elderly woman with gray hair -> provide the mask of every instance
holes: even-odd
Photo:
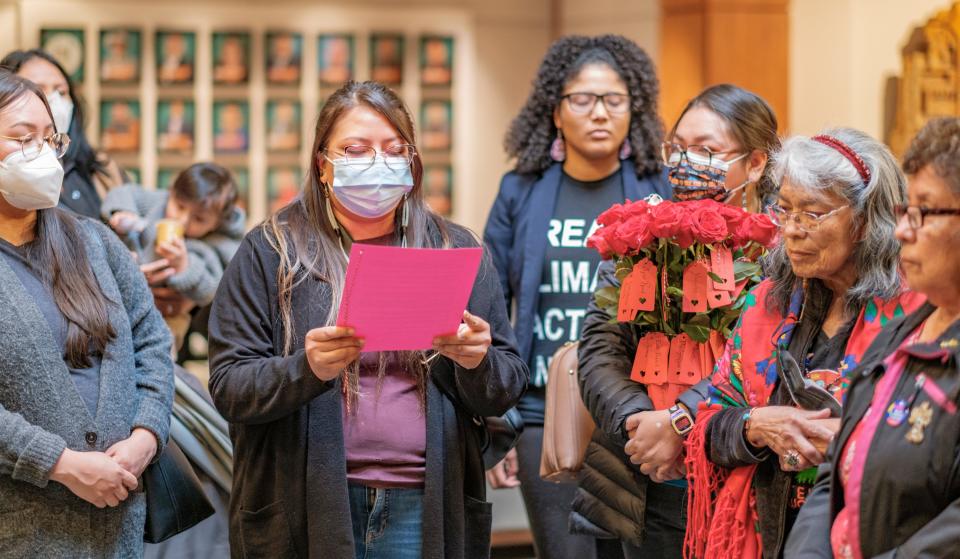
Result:
[[[897,222],[895,208],[906,200],[906,182],[888,148],[864,134],[852,129],[833,129],[811,138],[797,136],[786,141],[773,160],[773,177],[780,185],[778,203],[769,210],[781,229],[780,245],[766,259],[767,279],[755,287],[711,379],[708,400],[686,442],[690,498],[686,540],[688,555],[701,558],[780,558],[784,542],[815,479],[815,466],[824,461],[824,451],[839,427],[839,413],[848,373],[857,365],[884,323],[921,305],[922,297],[903,293],[898,267],[898,246],[893,234]]]

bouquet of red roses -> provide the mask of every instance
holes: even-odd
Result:
[[[767,215],[756,214],[711,200],[679,201],[631,201],[613,206],[598,217],[599,228],[586,245],[599,251],[604,259],[616,258],[616,274],[621,286],[601,288],[595,294],[596,303],[616,321],[637,323],[645,334],[639,341],[631,375],[632,380],[644,383],[657,409],[670,407],[680,392],[710,374],[741,311],[749,288],[760,279],[760,267],[756,259],[777,240],[778,228]]]

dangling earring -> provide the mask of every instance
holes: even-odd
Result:
[[[628,139],[625,139],[622,144],[619,151],[619,160],[625,160],[631,157],[632,153],[632,148],[630,144]]]
[[[563,162],[565,159],[565,144],[562,136],[562,132],[558,129],[556,138],[552,143],[550,149],[550,155],[553,160],[557,162]]]
[[[405,195],[402,203],[401,228],[401,248],[407,248],[407,234],[406,234],[409,221],[409,197]]]

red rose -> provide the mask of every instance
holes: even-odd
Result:
[[[712,244],[725,240],[729,234],[726,221],[719,212],[717,207],[705,204],[697,207],[692,213],[691,218],[696,239],[703,244]]]
[[[681,206],[672,202],[664,201],[657,205],[652,207],[650,211],[651,221],[650,231],[656,238],[671,238],[676,236],[680,232],[684,212]]]
[[[586,240],[586,247],[596,249],[604,260],[609,259],[613,254],[612,249],[606,238],[607,226],[599,229]]]
[[[629,217],[640,216],[647,216],[650,212],[651,207],[645,200],[631,201],[627,200],[624,205],[624,219],[628,219]]]
[[[779,229],[766,214],[749,214],[741,223],[734,235],[734,243],[738,246],[743,246],[752,241],[770,249],[776,243],[779,236]]]
[[[631,253],[635,253],[644,248],[653,240],[653,236],[650,230],[650,219],[648,215],[638,215],[629,218],[621,224],[617,229],[617,236],[626,246],[626,251],[619,254]]]
[[[597,223],[604,226],[612,225],[619,222],[623,219],[624,211],[624,204],[615,204],[601,214],[597,218]]]
[[[681,219],[681,223],[675,239],[681,249],[687,249],[692,245],[695,239],[694,236],[694,232],[695,228],[692,220],[692,216],[690,213],[684,212]]]
[[[723,217],[727,224],[728,231],[732,233],[737,231],[741,222],[749,215],[749,212],[733,206],[718,203],[717,212]]]

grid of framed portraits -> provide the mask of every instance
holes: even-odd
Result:
[[[302,157],[312,138],[303,138],[303,119],[313,119],[322,107],[305,107],[300,97],[304,68],[311,63],[316,70],[318,95],[322,101],[345,82],[358,76],[357,41],[367,40],[363,76],[399,89],[412,74],[405,67],[406,53],[412,42],[418,64],[415,78],[420,89],[419,107],[411,107],[418,121],[426,200],[437,213],[451,213],[454,175],[452,161],[454,114],[451,94],[454,74],[454,38],[435,34],[409,35],[393,31],[310,33],[281,29],[267,30],[259,37],[244,29],[220,29],[210,32],[209,70],[197,73],[198,32],[185,28],[161,27],[152,32],[130,25],[104,26],[89,36],[84,28],[64,26],[40,29],[39,45],[56,56],[78,87],[91,78],[98,81],[100,94],[93,118],[99,125],[98,147],[109,153],[125,168],[131,180],[166,189],[179,171],[196,159],[198,132],[207,131],[212,140],[213,160],[231,169],[241,193],[241,204],[250,209],[250,125],[254,113],[264,119],[265,138],[254,144],[265,151],[266,169],[258,184],[265,186],[266,203],[252,206],[272,211],[286,204],[297,194],[303,181]],[[143,177],[139,165],[143,150],[143,114],[155,115],[155,136],[150,143],[156,150],[157,177]],[[194,87],[198,78],[208,80],[213,89],[212,105],[208,122],[199,122]],[[152,65],[156,91],[156,110],[144,111],[141,96],[145,65]],[[84,60],[86,40],[97,40],[98,65],[93,65]],[[250,107],[251,87],[265,90],[263,107]],[[254,47],[262,48],[262,72],[251,72]],[[316,41],[315,60],[305,60],[305,41]],[[145,44],[153,45],[152,60],[144,60]]]

